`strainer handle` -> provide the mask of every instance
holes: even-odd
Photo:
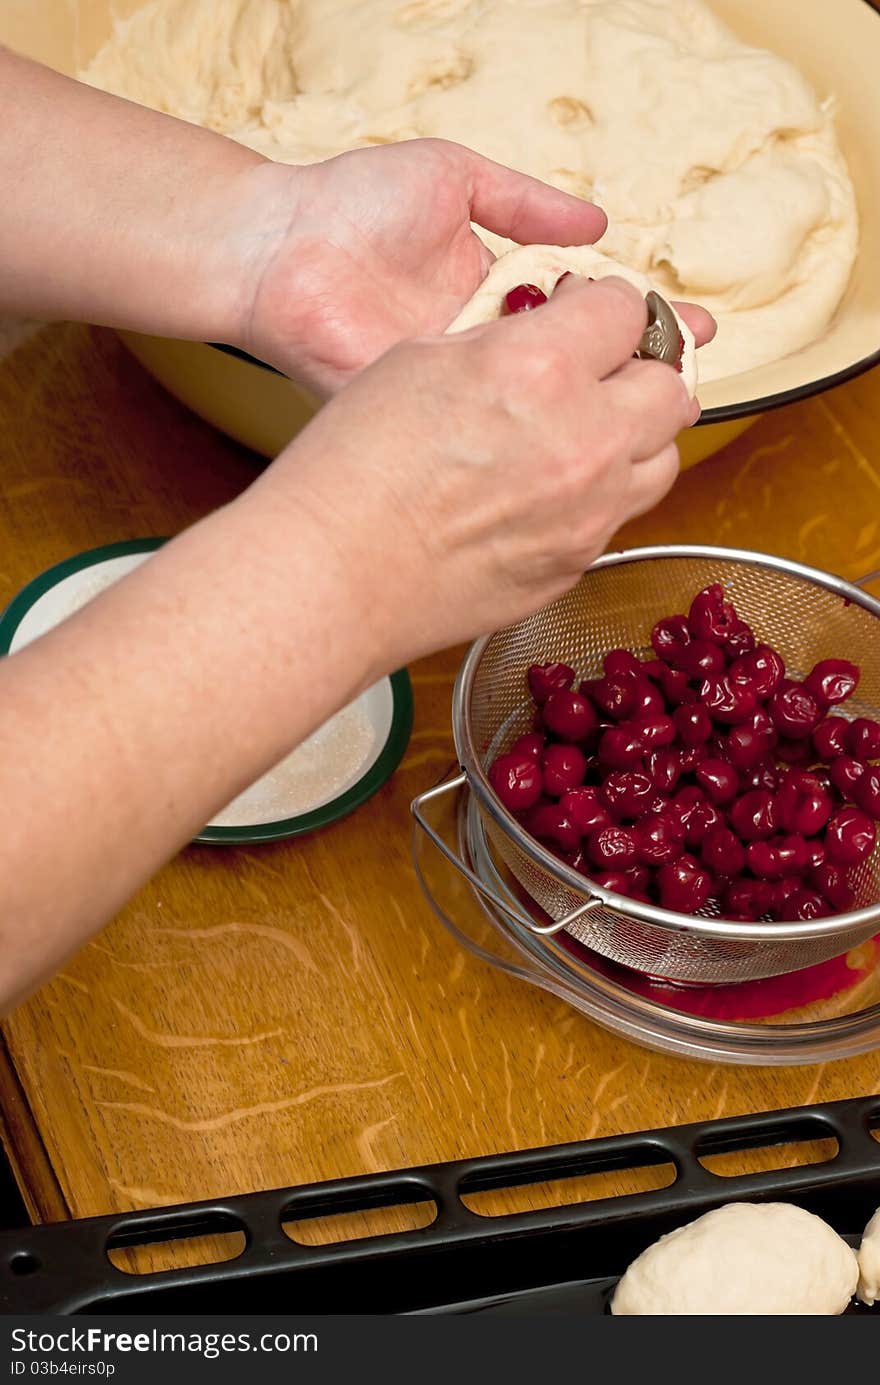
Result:
[[[602,901],[594,896],[560,920],[544,926],[538,924],[526,913],[513,907],[483,882],[453,850],[433,826],[424,810],[439,799],[449,794],[454,794],[468,785],[467,773],[462,770],[458,774],[416,797],[411,804],[411,812],[418,826],[453,867],[464,876],[473,889],[521,927],[538,936],[551,936],[565,929],[573,922],[582,918],[601,905]]]

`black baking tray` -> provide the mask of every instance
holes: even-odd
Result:
[[[853,1100],[751,1115],[140,1212],[0,1231],[0,1311],[7,1313],[281,1313],[388,1314],[489,1313],[598,1314],[607,1312],[613,1286],[630,1261],[660,1235],[727,1201],[786,1200],[819,1214],[855,1246],[880,1197],[880,1095]],[[489,1190],[669,1163],[678,1175],[669,1188],[488,1218],[468,1209],[461,1197]],[[328,1245],[302,1245],[288,1238],[282,1223],[423,1202],[436,1204],[437,1216],[428,1227]],[[243,1232],[245,1247],[236,1260],[141,1275],[126,1274],[107,1258],[114,1249],[231,1232]],[[707,1156],[774,1145],[836,1139],[837,1154],[825,1163],[729,1177],[713,1173],[700,1161]]]

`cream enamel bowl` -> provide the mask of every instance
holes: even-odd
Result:
[[[880,362],[880,109],[876,76],[880,63],[880,15],[870,0],[709,0],[715,10],[745,40],[778,52],[794,62],[819,92],[835,94],[839,138],[856,187],[861,225],[860,249],[850,284],[833,320],[822,337],[792,355],[759,368],[707,384],[702,389],[703,423],[680,440],[684,466],[692,465],[726,445],[766,411],[831,388]],[[275,455],[313,413],[317,402],[296,385],[259,363],[212,346],[123,334],[129,349],[171,393],[225,433],[266,456]],[[86,63],[108,36],[112,18],[123,18],[143,6],[143,0],[5,0],[0,10],[0,41],[70,73]]]

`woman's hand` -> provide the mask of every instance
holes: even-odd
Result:
[[[248,176],[254,203],[250,226],[261,228],[263,251],[246,255],[254,288],[243,295],[249,307],[242,323],[240,346],[328,395],[403,338],[442,332],[477,288],[493,259],[470,223],[517,242],[569,245],[593,243],[605,232],[606,218],[598,207],[492,162],[457,144],[431,139],[357,151],[303,169],[270,164]],[[685,306],[688,321],[701,345],[713,335],[713,322],[702,309]]]
[[[569,278],[541,311],[504,319],[453,337],[421,338],[395,347],[332,400],[252,491],[255,501],[268,488],[280,513],[289,503],[291,530],[304,511],[325,528],[327,560],[348,569],[383,669],[522,618],[567,590],[625,520],[653,506],[671,486],[679,470],[674,438],[699,412],[670,366],[631,359],[647,319],[642,296],[622,280],[610,278],[589,284]]]
[[[579,244],[594,242],[605,230],[606,218],[597,207],[488,160],[457,144],[428,139],[351,152],[310,167],[266,166],[248,180],[255,203],[251,225],[262,229],[265,249],[261,257],[247,256],[254,283],[251,310],[243,325],[243,347],[328,395],[403,338],[443,331],[481,282],[493,258],[471,226],[471,222],[516,241]]]

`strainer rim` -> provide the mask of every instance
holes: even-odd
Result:
[[[799,942],[841,934],[880,918],[880,904],[823,919],[789,922],[746,922],[684,914],[626,898],[601,887],[562,862],[527,833],[496,796],[480,765],[479,754],[472,737],[469,700],[477,669],[490,640],[521,623],[517,622],[473,641],[467,652],[455,680],[452,703],[453,736],[458,760],[480,805],[530,860],[577,896],[595,900],[637,922],[646,922],[672,933],[685,933],[696,937],[768,943]],[[603,553],[582,575],[579,581],[594,571],[654,559],[707,559],[773,569],[825,588],[880,619],[880,601],[843,578],[794,560],[753,550],[710,545],[653,545]]]

